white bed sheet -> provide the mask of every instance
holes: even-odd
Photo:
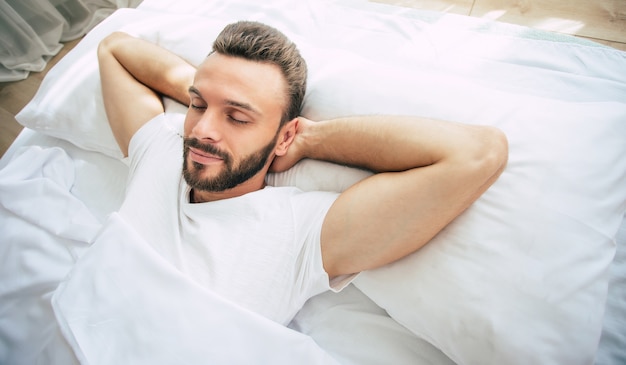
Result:
[[[355,68],[355,72],[371,72],[373,79],[383,79],[386,73],[398,76],[390,70],[378,70],[373,66],[396,54],[402,61],[403,43],[385,42],[390,29],[427,50],[421,59],[411,59],[422,71],[407,77],[419,84],[433,85],[436,80],[442,87],[425,91],[416,91],[421,99],[414,107],[415,112],[427,112],[457,120],[458,113],[428,104],[445,99],[442,93],[460,109],[479,115],[482,111],[471,105],[477,99],[467,96],[479,85],[487,85],[504,94],[519,93],[521,99],[530,101],[529,97],[557,97],[563,101],[598,103],[616,111],[623,110],[624,85],[623,75],[614,73],[625,63],[624,56],[595,44],[526,29],[470,20],[460,17],[404,10],[354,1],[333,2],[333,13],[307,2],[295,4],[300,16],[309,12],[312,16],[288,18],[283,10],[269,16],[277,2],[250,6],[240,1],[217,3],[146,0],[140,9],[147,11],[204,14],[234,14],[242,18],[263,19],[268,17],[289,28],[297,41],[317,27],[342,23],[347,27],[362,27],[362,33],[349,33],[369,38],[378,48],[356,55],[369,59]],[[452,354],[446,346],[438,348],[423,338],[417,337],[393,320],[369,298],[353,286],[341,295],[326,294],[312,299],[291,326],[309,335],[336,359],[348,364],[380,363],[380,358],[395,363],[453,363],[445,353]],[[86,151],[66,142],[26,129],[0,164],[6,167],[10,155],[23,145],[61,146],[74,161],[76,175],[69,192],[85,204],[86,210],[101,224],[120,204],[126,175],[124,163],[99,153]],[[626,307],[626,264],[624,249],[626,229],[621,215],[615,225],[620,225],[619,245],[610,273],[609,290],[601,342],[595,359],[597,364],[611,364],[626,361],[624,311]],[[385,92],[365,83],[360,84],[384,101],[382,106],[370,103],[365,105],[358,97],[348,96],[351,90],[349,82],[339,86],[328,83],[328,75],[312,74],[313,89],[304,112],[313,117],[327,117],[338,111],[338,105],[351,112],[389,112],[398,107],[406,111],[405,101],[385,99]],[[331,188],[341,189],[364,174],[344,176],[339,168],[335,182],[325,179],[336,172],[326,167],[319,179],[311,178],[320,171],[315,165],[291,173],[286,179],[315,188],[325,183]],[[33,341],[25,342],[29,346],[13,351],[13,355],[38,354],[32,347],[43,348],[42,356],[59,360],[73,357],[60,333],[46,326],[55,336],[41,337],[42,346],[35,346]],[[22,331],[13,334],[24,338],[41,332],[41,322],[28,323],[19,318],[2,318],[0,329],[21,327]],[[30,318],[51,322],[49,300],[53,286],[41,287],[44,302],[34,303],[35,312],[49,315]],[[323,65],[324,59],[312,57],[312,69],[325,69],[333,76],[341,74],[342,68]],[[326,61],[355,56],[329,48]],[[326,86],[338,92],[331,97],[317,92]],[[351,39],[338,37],[338,44],[350,49]],[[85,333],[87,343],[97,343],[100,338],[91,338]],[[101,363],[114,359],[99,356],[93,352]],[[445,63],[441,69],[432,66],[438,62]],[[84,352],[74,347],[82,361]],[[525,79],[521,75],[546,76]],[[428,36],[411,37],[425,31]],[[66,328],[66,336],[72,340],[72,334]],[[529,72],[527,67],[535,67],[537,72]],[[2,345],[10,344],[3,335]],[[2,255],[2,259],[9,260],[12,255]],[[563,77],[555,78],[554,73],[562,73]],[[462,117],[472,121],[470,113]],[[311,50],[304,41],[304,51]],[[559,56],[565,50],[569,57]],[[379,15],[371,16],[373,8]],[[9,323],[13,319],[23,322]],[[372,334],[364,339],[365,332]],[[419,19],[415,23],[406,20]]]

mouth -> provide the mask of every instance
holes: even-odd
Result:
[[[221,157],[214,155],[193,147],[189,147],[189,152],[188,157],[194,162],[204,165],[207,165],[224,162]]]

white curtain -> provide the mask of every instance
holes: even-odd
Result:
[[[136,7],[143,0],[0,0],[0,82],[20,80],[26,78],[31,71],[42,71],[49,59],[60,51],[63,46],[61,43],[79,38],[118,8],[125,7]]]

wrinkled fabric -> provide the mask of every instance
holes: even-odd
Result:
[[[76,261],[88,248],[91,240],[102,226],[85,205],[70,192],[75,179],[74,164],[71,158],[59,147],[44,149],[34,146],[18,152],[14,160],[0,171],[0,363],[7,364],[65,363],[70,364],[76,361],[71,350],[61,335],[53,314],[50,300],[59,283],[67,274]]]

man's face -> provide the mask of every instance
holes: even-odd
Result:
[[[279,124],[286,104],[285,95],[286,85],[281,72],[277,66],[214,53],[207,58],[199,67],[193,85],[190,89],[191,104],[185,120],[185,129],[183,174],[188,184],[195,190],[211,192],[220,192],[237,188],[252,179],[263,179],[273,158],[277,140],[280,135]]]
[[[215,192],[220,192],[232,189],[245,182],[251,178],[264,168],[272,153],[276,144],[276,138],[272,139],[266,146],[241,159],[237,166],[234,166],[232,155],[215,147],[211,144],[204,144],[195,138],[184,138],[184,156],[183,175],[189,186],[196,190]],[[221,159],[224,166],[221,172],[211,178],[204,176],[203,170],[208,169],[208,164],[201,163],[196,155],[217,157]]]

